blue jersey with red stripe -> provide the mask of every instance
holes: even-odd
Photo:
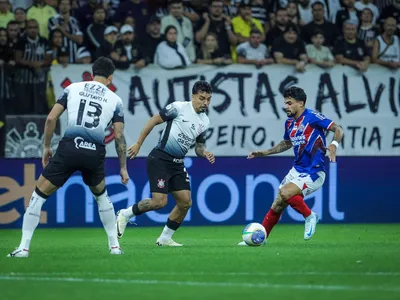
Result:
[[[316,172],[325,171],[326,138],[325,133],[334,123],[332,120],[328,119],[320,113],[306,108],[302,115],[298,119],[290,118],[285,121],[285,129],[284,140],[291,140],[295,156],[294,167],[298,172],[310,174],[312,178],[317,178]]]

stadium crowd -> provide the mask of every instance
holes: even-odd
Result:
[[[299,72],[305,72],[307,64],[314,64],[326,69],[338,64],[351,66],[363,72],[367,70],[370,63],[376,63],[391,69],[400,69],[400,0],[190,0],[48,0],[0,0],[0,121],[7,114],[46,114],[51,106],[51,79],[48,71],[51,65],[86,64],[101,56],[111,57],[118,69],[143,68],[152,63],[166,69],[186,68],[190,64],[228,65],[236,63],[253,65],[257,68],[270,64],[290,64]]]

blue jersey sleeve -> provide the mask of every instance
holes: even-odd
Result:
[[[314,126],[319,127],[323,129],[328,129],[329,131],[330,127],[335,123],[333,121],[327,118],[322,114],[318,112],[314,112],[313,110],[311,117],[310,115],[310,124],[312,124]]]
[[[66,109],[67,109],[68,96],[69,94],[70,88],[68,87],[66,88],[65,88],[62,95],[58,98],[56,103],[57,103],[63,106],[65,110]]]
[[[116,105],[116,108],[114,112],[112,121],[113,123],[120,122],[124,123],[124,114],[122,101]]]
[[[179,111],[177,106],[175,103],[171,103],[161,110],[159,114],[163,120],[163,121],[167,121],[171,120],[175,118],[179,115]]]
[[[290,140],[290,137],[288,131],[288,126],[289,120],[286,120],[285,125],[285,127],[283,139],[286,140]]]

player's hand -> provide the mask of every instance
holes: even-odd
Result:
[[[205,151],[204,154],[205,158],[212,164],[216,161],[215,160],[214,154],[208,151]]]
[[[250,152],[248,155],[247,159],[253,159],[251,158],[261,157],[265,156],[265,155],[263,151],[252,151],[254,152]]]
[[[336,162],[336,150],[337,150],[335,145],[331,144],[327,147],[327,149],[329,152],[329,158],[330,162]]]
[[[53,151],[50,147],[46,147],[43,149],[42,160],[42,164],[43,168],[45,168],[49,162],[49,160],[53,155]]]
[[[128,183],[129,179],[129,175],[126,168],[124,168],[120,170],[121,182],[126,185]]]
[[[130,159],[134,159],[137,155],[140,149],[140,145],[137,143],[133,145],[128,148],[128,155]]]

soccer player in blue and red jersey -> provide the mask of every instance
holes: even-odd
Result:
[[[319,221],[317,214],[311,211],[304,201],[304,197],[319,189],[323,184],[325,180],[325,158],[326,150],[329,150],[329,158],[331,162],[336,162],[336,150],[343,137],[343,129],[320,113],[316,112],[305,107],[307,97],[303,89],[294,86],[287,89],[284,94],[284,100],[285,108],[288,118],[285,123],[285,127],[284,140],[269,150],[251,152],[248,156],[248,160],[257,157],[262,157],[283,152],[293,147],[295,158],[293,166],[281,183],[279,187],[279,192],[270,209],[266,215],[262,223],[266,230],[268,236],[273,228],[279,220],[284,209],[289,205],[298,212],[305,218],[305,224],[304,239],[309,241],[315,233],[316,225]],[[325,134],[327,130],[334,132],[334,138],[330,145],[326,147],[326,141]]]

